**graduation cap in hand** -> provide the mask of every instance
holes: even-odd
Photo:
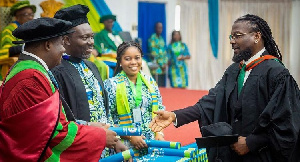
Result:
[[[217,123],[216,123],[201,127],[201,131],[203,136],[202,138],[196,138],[196,142],[198,146],[198,148],[206,148],[224,146],[228,146],[238,141],[238,135],[232,135],[232,126],[225,122],[219,122]]]
[[[213,147],[228,146],[238,141],[238,135],[224,135],[222,136],[211,136],[199,138],[196,138],[196,141],[198,148],[209,148]]]

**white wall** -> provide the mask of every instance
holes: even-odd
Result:
[[[114,14],[117,16],[117,20],[124,32],[125,31],[130,31],[131,33],[132,38],[136,38],[137,36],[137,31],[132,29],[133,26],[137,26],[138,24],[138,0],[105,0],[105,1],[113,14]]]

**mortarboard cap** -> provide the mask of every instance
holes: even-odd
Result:
[[[15,16],[16,12],[17,11],[23,8],[28,7],[32,9],[35,14],[36,10],[36,6],[34,5],[30,5],[30,2],[28,1],[21,1],[17,2],[11,7],[10,12],[11,15]]]
[[[114,20],[115,22],[116,20],[116,16],[114,15],[103,15],[102,17],[101,15],[100,22],[101,23],[102,23],[107,20],[110,19]]]
[[[73,27],[71,22],[53,18],[37,18],[39,19],[34,19],[23,24],[14,30],[12,34],[16,37],[16,38],[24,40],[22,41],[13,41],[13,43],[17,44],[21,44],[30,42],[34,42],[42,40],[46,40],[60,36],[68,34],[74,32],[69,29]]]
[[[238,141],[238,135],[224,135],[222,136],[211,136],[199,138],[196,138],[195,137],[198,148],[209,148],[213,147],[228,146]]]
[[[81,4],[77,5],[76,5],[62,9],[56,12],[56,15],[55,13],[54,18],[60,19],[72,22],[72,26],[75,27],[81,24],[88,23],[89,23],[87,17],[87,13],[90,11],[88,7],[84,5],[79,5]]]

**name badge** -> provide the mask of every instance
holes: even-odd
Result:
[[[140,108],[135,108],[137,109],[133,109],[133,117],[134,123],[142,122],[142,119],[141,112]]]

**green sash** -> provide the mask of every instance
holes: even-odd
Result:
[[[126,89],[125,79],[127,79],[127,77],[123,70],[119,75],[117,79],[116,95],[117,109],[120,121],[120,127],[132,127],[132,118],[127,96]],[[141,81],[146,85],[149,90],[151,94],[152,102],[152,119],[155,115],[153,112],[158,110],[158,104],[157,95],[154,89],[144,76],[139,73],[138,72],[137,83],[137,92],[135,96],[135,106],[139,105],[142,99],[141,85]]]

